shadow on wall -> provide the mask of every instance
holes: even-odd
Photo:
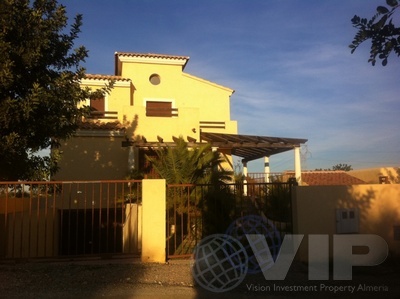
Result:
[[[400,242],[399,238],[400,216],[400,184],[394,184],[380,185],[378,184],[370,185],[334,186],[300,186],[295,188],[295,195],[293,199],[293,208],[294,234],[305,234],[298,256],[299,260],[304,261],[308,261],[308,235],[315,234],[327,234],[331,237],[330,246],[330,251],[332,254],[332,238],[334,234],[373,234],[381,236],[388,243],[390,255],[400,257]]]
[[[349,205],[351,205],[359,211],[359,234],[375,234],[380,236],[385,239],[389,246],[389,255],[400,257],[400,241],[398,233],[396,233],[400,228],[400,185],[396,185],[367,185],[351,186],[348,188],[348,192],[351,198]],[[340,205],[346,204],[339,201]]]
[[[129,149],[121,146],[122,142],[133,135],[138,125],[138,117],[136,114],[132,121],[127,121],[125,115],[123,124],[118,127],[121,129],[116,129],[117,124],[113,124],[115,128],[110,128],[110,124],[104,123],[105,124],[95,123],[85,130],[86,134],[81,129],[81,134],[72,137],[65,141],[60,148],[61,158],[59,165],[59,171],[51,180],[96,180],[119,179],[124,179],[127,175],[129,169],[128,165]]]
[[[396,184],[400,182],[400,168],[398,167],[382,167],[380,168],[376,168],[356,170],[349,171],[349,174],[353,176],[362,180],[368,184],[379,184],[380,182],[380,177],[384,177],[388,179],[389,183],[394,184]]]

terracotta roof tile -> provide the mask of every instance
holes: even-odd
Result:
[[[107,80],[124,81],[131,81],[131,79],[122,77],[121,76],[111,75],[93,74],[86,74],[85,77],[85,79],[96,80]]]
[[[119,121],[110,122],[90,121],[84,121],[79,124],[79,129],[82,130],[103,130],[114,131],[118,130],[122,131],[126,129]]]
[[[149,53],[145,53],[127,52],[115,52],[116,57],[117,56],[135,57],[139,57],[158,58],[174,59],[179,60],[187,60],[191,57],[187,56],[183,56],[173,55],[163,54]]]
[[[302,182],[307,185],[313,186],[318,185],[347,185],[366,184],[363,180],[357,178],[350,175],[344,171],[312,171],[308,172],[302,172]]]

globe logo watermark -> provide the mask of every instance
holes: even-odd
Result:
[[[256,273],[260,270],[266,280],[284,280],[305,235],[297,234],[285,234],[282,244],[277,236],[278,232],[270,221],[254,215],[240,218],[231,224],[226,234],[219,234],[211,235],[203,239],[196,247],[193,254],[192,267],[192,274],[196,282],[203,288],[213,292],[223,292],[231,290],[240,285],[248,273]],[[333,235],[333,280],[352,280],[352,266],[373,266],[381,264],[388,255],[388,246],[385,240],[377,235],[368,234],[364,235]],[[308,262],[309,268],[308,280],[329,280],[329,235],[308,235],[309,258]],[[368,254],[353,254],[352,249],[358,246],[368,247]]]
[[[251,248],[251,245],[246,236],[247,235],[259,235],[264,236],[273,259],[275,260],[279,252],[281,244],[281,239],[279,231],[278,231],[271,220],[264,218],[258,215],[248,215],[243,217],[239,218],[231,223],[226,232],[226,234],[235,238],[244,246],[248,255],[248,274],[255,274],[261,272],[261,268],[259,263]]]
[[[224,292],[235,288],[241,283],[247,274],[248,264],[248,256],[244,247],[239,241],[227,235],[221,234],[214,234],[203,239],[196,247],[194,253],[194,258],[192,266],[192,274],[198,284],[209,291],[216,292]]]
[[[268,242],[269,256],[272,256],[272,264],[279,252],[281,243],[280,234],[270,220],[257,215],[249,215],[237,219],[231,223],[225,234],[217,234],[211,235],[203,239],[196,247],[194,251],[192,263],[192,274],[196,282],[203,288],[213,292],[223,292],[231,290],[238,286],[248,274],[253,274],[261,272],[270,262],[260,264],[253,252],[252,246],[247,237],[249,235],[259,235]]]

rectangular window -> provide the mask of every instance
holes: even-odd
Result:
[[[94,99],[90,99],[91,117],[94,118],[100,118],[104,117],[105,105],[105,99],[103,96],[102,98]]]
[[[146,104],[146,116],[159,117],[168,117],[177,116],[177,110],[176,108],[172,108],[172,102],[156,101],[147,101]]]
[[[90,106],[92,111],[100,111],[104,112],[105,110],[105,98],[103,97],[101,98],[95,99],[91,99],[90,102]]]

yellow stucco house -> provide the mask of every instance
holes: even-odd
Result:
[[[85,104],[91,106],[93,111],[91,119],[86,119],[73,137],[63,142],[60,151],[62,155],[60,170],[53,179],[58,180],[78,180],[123,179],[133,169],[142,169],[146,167],[145,153],[157,146],[172,144],[175,138],[182,137],[192,145],[207,142],[212,143],[213,148],[226,156],[228,163],[232,161],[231,155],[242,157],[245,162],[296,148],[307,140],[303,139],[279,138],[243,135],[238,135],[237,121],[230,119],[230,98],[234,90],[184,72],[190,57],[173,55],[115,52],[115,75],[88,75],[81,82],[81,86],[96,89],[101,88],[111,81],[115,82],[112,91],[102,99],[88,100]]]

